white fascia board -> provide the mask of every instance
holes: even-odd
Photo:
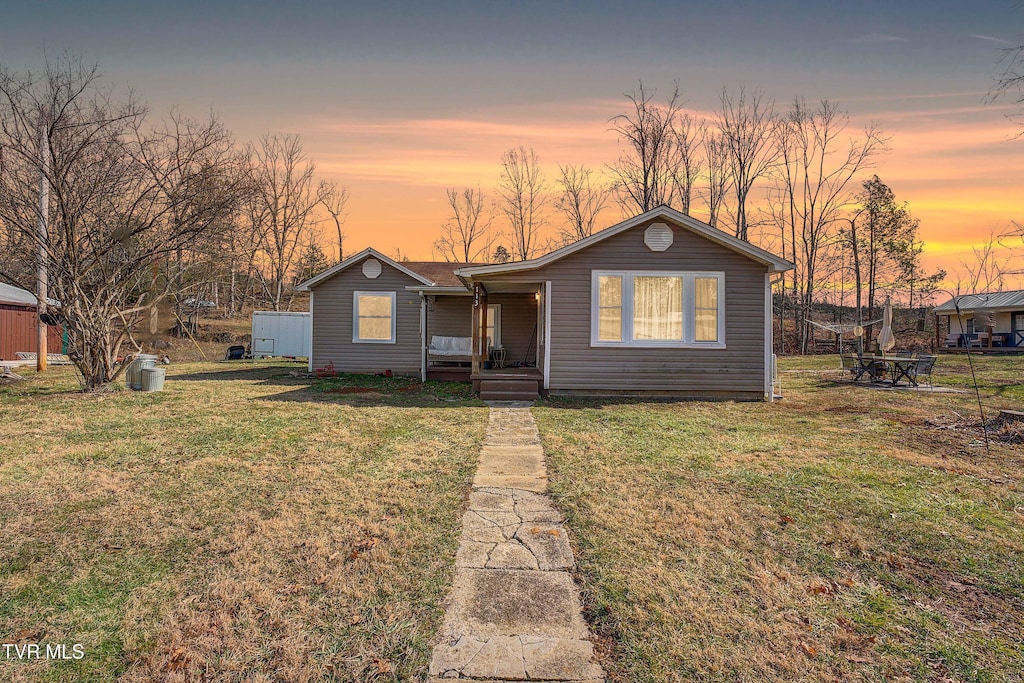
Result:
[[[438,294],[462,296],[471,296],[472,292],[462,286],[426,286],[412,285],[405,288],[409,291],[419,292],[425,294]]]
[[[403,266],[398,262],[370,247],[369,247],[314,277],[300,284],[295,288],[299,291],[307,291],[324,281],[371,256],[387,264],[427,286],[433,286],[434,282]]]

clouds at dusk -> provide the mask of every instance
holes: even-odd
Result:
[[[641,80],[665,94],[678,81],[688,109],[701,116],[713,113],[722,89],[760,89],[783,110],[796,94],[813,103],[825,97],[850,111],[852,131],[874,121],[891,137],[890,150],[872,168],[919,217],[933,263],[967,252],[993,229],[1024,218],[1024,141],[1016,140],[1009,102],[985,103],[1005,47],[1024,43],[1024,10],[1005,1],[836,4],[721,2],[564,3],[376,3],[372,6],[310,1],[298,7],[261,1],[200,3],[187,0],[172,4],[106,3],[97,6],[56,2],[22,3],[6,10],[0,30],[0,62],[12,69],[40,65],[44,54],[70,52],[98,62],[109,80],[132,86],[157,114],[175,107],[199,117],[214,110],[242,142],[269,132],[298,132],[323,175],[350,187],[349,243],[353,250],[371,245],[425,259],[445,217],[444,187],[479,185],[487,191],[497,182],[500,153],[512,146],[534,147],[552,179],[559,163],[587,164],[599,172],[620,154],[608,119],[626,109],[624,96]]]

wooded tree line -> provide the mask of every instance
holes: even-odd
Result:
[[[857,308],[859,318],[871,320],[887,296],[894,296],[908,306],[925,304],[945,273],[924,273],[921,266],[922,243],[918,237],[918,222],[877,175],[868,175],[889,141],[877,126],[852,131],[848,113],[827,99],[812,106],[798,96],[784,109],[758,91],[721,92],[717,109],[707,118],[686,110],[678,85],[662,100],[641,82],[636,91],[626,95],[626,111],[608,121],[622,149],[619,157],[601,169],[561,164],[552,183],[546,178],[534,149],[513,147],[500,158],[500,180],[491,197],[479,187],[448,190],[450,213],[434,251],[451,261],[523,260],[586,237],[617,220],[611,209],[615,204],[624,218],[664,204],[790,260],[796,267],[777,284],[781,298],[780,315],[790,320],[797,334],[791,350],[806,351],[809,337],[807,322],[817,301]]]
[[[346,189],[320,179],[297,135],[268,135],[251,144],[239,144],[216,118],[192,119],[175,110],[158,120],[135,97],[104,82],[97,68],[71,56],[47,63],[41,72],[0,71],[0,279],[34,290],[38,262],[48,265],[49,297],[60,301],[86,387],[100,386],[118,376],[115,361],[143,307],[170,300],[182,314],[212,299],[232,315],[257,307],[288,309],[296,284],[343,258]],[[587,236],[613,222],[613,206],[625,217],[665,204],[794,261],[796,268],[777,285],[784,295],[781,309],[799,333],[792,350],[807,350],[807,325],[815,302],[854,304],[870,320],[885,295],[896,295],[909,305],[924,302],[943,273],[922,273],[916,220],[877,176],[865,177],[888,142],[876,127],[852,132],[847,113],[827,100],[812,106],[797,97],[784,109],[757,91],[721,92],[717,109],[705,118],[686,110],[678,86],[664,99],[642,84],[626,97],[625,111],[608,122],[620,142],[620,157],[599,169],[565,163],[549,181],[534,149],[519,145],[502,154],[498,187],[448,189],[449,216],[434,249],[447,260],[467,262],[522,260]],[[987,253],[979,256],[976,281],[1003,271]]]
[[[234,314],[246,307],[288,308],[293,294],[292,282],[311,269],[322,269],[319,227],[326,218],[337,233],[337,258],[341,257],[346,190],[319,178],[297,135],[268,135],[253,144],[240,145],[214,116],[198,121],[176,111],[157,121],[130,92],[122,93],[104,82],[97,68],[71,56],[47,63],[41,72],[15,72],[0,66],[0,250],[0,279],[35,291],[40,260],[46,265],[49,298],[59,301],[85,389],[97,388],[115,379],[122,370],[115,362],[144,308],[168,299],[182,316],[211,298]]]

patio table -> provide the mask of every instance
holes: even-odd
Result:
[[[900,380],[905,379],[912,385],[916,387],[918,384],[915,378],[911,373],[918,363],[920,359],[916,358],[893,356],[895,357],[883,357],[875,359],[890,364],[889,374],[891,375],[893,386],[899,385]]]
[[[888,368],[881,362],[881,358],[869,356],[861,356],[850,354],[844,354],[843,357],[846,361],[843,366],[854,375],[853,380],[857,382],[863,375],[869,377],[871,381],[877,381],[878,376],[888,373]]]

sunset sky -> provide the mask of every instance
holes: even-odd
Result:
[[[214,110],[242,142],[269,132],[298,132],[322,174],[350,189],[346,253],[371,245],[391,255],[397,248],[413,259],[427,259],[447,213],[445,187],[480,184],[487,192],[497,183],[500,153],[515,145],[533,146],[553,181],[556,163],[586,164],[600,171],[620,154],[607,120],[625,109],[624,95],[640,80],[664,93],[678,80],[690,111],[711,113],[722,90],[759,89],[783,107],[795,96],[836,101],[849,111],[856,128],[874,120],[891,138],[891,150],[872,168],[920,218],[930,266],[954,269],[976,243],[1024,218],[1024,141],[1012,138],[1022,128],[1005,117],[1016,111],[1009,101],[985,103],[1003,49],[1024,42],[1024,6],[1015,0],[827,3],[815,2],[685,2],[489,3],[485,2],[375,3],[305,2],[299,10],[280,2],[188,2],[8,2],[0,26],[0,62],[10,69],[37,68],[46,54],[72,53],[97,62],[108,79],[131,86],[159,114],[174,106],[198,117]],[[621,219],[617,206],[602,215],[605,225]]]

